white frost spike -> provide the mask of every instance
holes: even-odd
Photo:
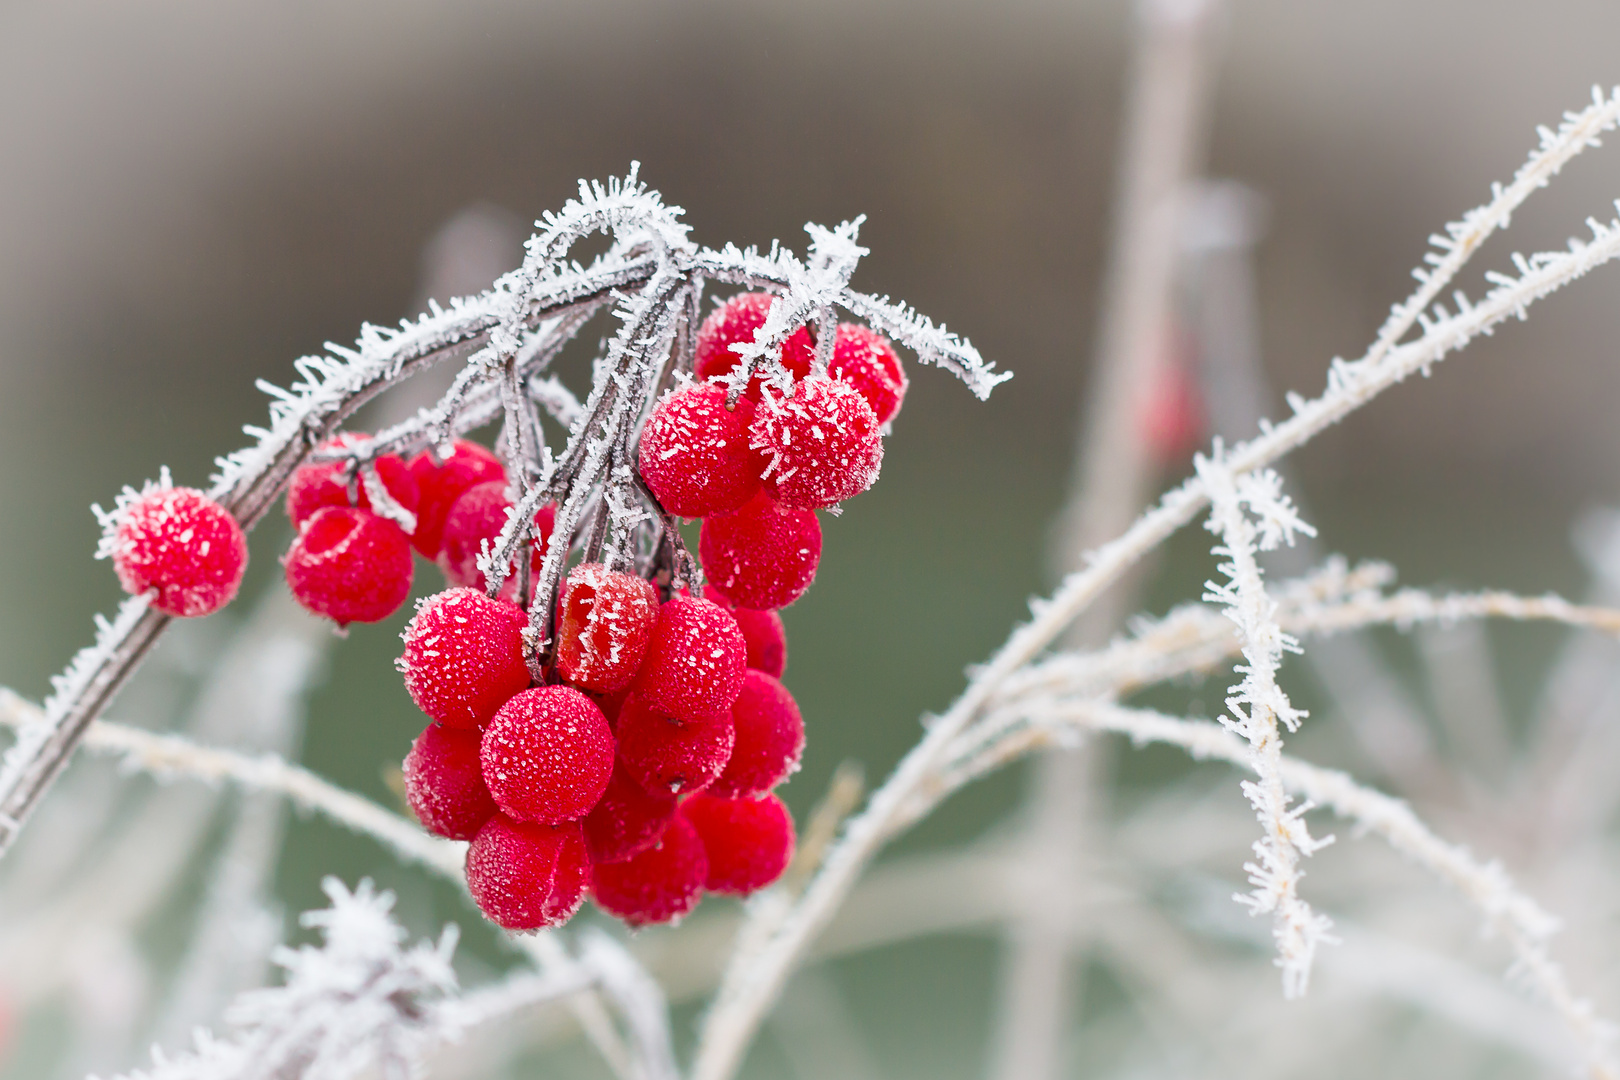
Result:
[[[1277,604],[1266,591],[1256,558],[1257,552],[1292,540],[1295,532],[1311,533],[1281,490],[1281,479],[1269,468],[1235,478],[1222,459],[1198,456],[1194,463],[1212,503],[1208,527],[1222,538],[1214,552],[1230,559],[1219,566],[1229,581],[1208,583],[1205,599],[1227,605],[1226,615],[1236,624],[1245,662],[1236,668],[1245,675],[1225,699],[1231,715],[1221,717],[1222,725],[1248,741],[1256,781],[1241,784],[1263,828],[1262,838],[1253,845],[1257,861],[1244,865],[1254,890],[1238,897],[1254,914],[1272,913],[1285,997],[1296,998],[1305,994],[1317,944],[1328,941],[1331,922],[1298,897],[1299,861],[1333,840],[1311,838],[1304,819],[1309,803],[1291,807],[1283,779],[1280,725],[1295,731],[1306,713],[1294,707],[1275,679],[1284,651],[1298,651],[1297,641],[1283,632],[1276,619]]]
[[[303,915],[302,924],[322,931],[323,945],[278,950],[273,959],[286,971],[285,985],[240,995],[227,1014],[226,1021],[237,1033],[230,1040],[199,1034],[195,1051],[170,1058],[155,1050],[152,1069],[128,1074],[128,1080],[262,1080],[296,1076],[304,1080],[339,1080],[373,1074],[391,1078],[417,1075],[420,1052],[439,1040],[428,1006],[456,987],[451,961],[457,932],[448,926],[437,944],[421,943],[403,950],[404,931],[391,919],[392,893],[378,893],[366,880],[352,893],[330,876],[323,884],[332,907]]]

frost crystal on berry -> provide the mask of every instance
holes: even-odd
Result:
[[[640,695],[632,694],[623,705],[617,725],[618,753],[626,772],[650,792],[689,793],[706,787],[720,775],[732,753],[735,735],[730,711],[722,711],[682,723],[650,705]]]
[[[424,600],[403,635],[405,647],[398,664],[411,697],[425,713],[444,724],[463,728],[482,727],[508,699],[527,687],[532,679],[524,658],[522,632],[528,623],[525,614],[513,604],[490,598],[473,589],[461,588],[444,591]]]
[[[729,709],[740,690],[746,665],[747,646],[735,619],[721,606],[708,600],[679,594],[661,606],[644,663],[633,684],[636,691],[650,706],[683,722],[695,721]]]
[[[659,607],[656,589],[644,579],[628,574],[610,571],[600,563],[587,563],[576,566],[568,575],[559,612],[557,663],[564,678],[582,689],[598,693],[612,693],[624,689],[638,672],[650,642]]]
[[[708,863],[703,843],[689,822],[678,817],[672,819],[654,845],[626,860],[592,865],[590,894],[599,906],[633,926],[676,921],[696,907],[701,898],[708,876]]]
[[[559,825],[515,821],[498,813],[485,824],[466,851],[467,888],[485,915],[500,926],[513,931],[532,930],[565,923],[582,904],[589,877],[590,868],[578,822],[569,822]]]
[[[498,807],[514,820],[553,823],[576,820],[588,814],[605,792],[614,766],[614,736],[599,708],[579,690],[562,686],[551,686],[522,691],[500,708],[485,730],[481,750],[484,778]]]
[[[207,615],[225,606],[237,594],[248,558],[244,532],[228,511],[196,489],[163,485],[149,487],[139,495],[126,491],[114,513],[101,515],[107,532],[97,556],[111,556],[121,585],[131,594],[153,593],[152,608],[170,615],[186,618]]]
[[[679,813],[693,825],[702,839],[710,868],[705,886],[711,891],[744,896],[777,880],[791,861],[795,845],[794,823],[784,803],[772,793],[755,798],[722,798],[701,792],[682,803]]]
[[[506,524],[513,501],[508,497],[504,479],[477,484],[466,490],[455,502],[443,521],[439,553],[435,561],[451,585],[486,589],[485,575],[478,567],[478,557],[486,544],[493,545]],[[535,514],[536,531],[531,548],[531,569],[538,572],[546,543],[554,524],[555,507],[547,505]],[[515,561],[502,588],[502,597],[514,599],[518,578]]]
[[[581,823],[588,852],[593,863],[613,862],[628,858],[652,846],[676,812],[676,798],[666,791],[649,790],[634,779],[619,760],[615,765],[608,787],[596,806]]]
[[[764,325],[774,296],[768,293],[754,292],[733,296],[713,311],[700,327],[696,338],[695,374],[705,380],[730,373],[740,360],[739,354],[731,350],[732,344],[753,342],[757,330]],[[780,359],[784,368],[798,381],[810,373],[816,349],[806,329],[802,327],[793,332],[782,346]],[[758,403],[767,375],[763,368],[757,368],[744,393],[748,400]]]
[[[782,506],[762,492],[738,510],[705,518],[701,529],[699,550],[702,563],[711,585],[738,607],[761,612],[790,605],[806,591],[814,579],[822,548],[821,528],[814,512]]]
[[[735,740],[729,760],[719,777],[706,789],[710,794],[729,797],[764,793],[775,787],[798,768],[805,742],[803,720],[796,703],[785,687],[773,677],[757,670],[748,670],[742,691],[731,711]]]
[[[778,399],[767,395],[750,428],[750,445],[770,458],[764,481],[766,491],[785,506],[807,509],[826,508],[867,490],[877,478],[884,452],[877,417],[863,396],[849,384],[824,376],[812,375],[799,383],[792,397]]]
[[[901,362],[888,339],[870,328],[852,323],[840,323],[837,329],[833,354],[827,371],[831,376],[854,387],[871,406],[880,424],[889,424],[900,410],[908,384]]]
[[[675,390],[661,399],[643,429],[638,456],[641,475],[666,512],[683,517],[697,517],[737,509],[758,491],[766,462],[751,446],[750,425],[755,419],[755,406],[744,397],[728,410],[725,390],[717,384],[701,384]]]
[[[429,725],[414,742],[403,764],[403,776],[408,805],[419,821],[431,832],[450,839],[471,840],[497,810],[483,779],[480,758],[480,735],[475,731],[455,729],[435,723]]]
[[[506,479],[504,466],[496,456],[483,446],[466,440],[454,442],[453,452],[441,462],[436,462],[430,453],[425,451],[411,460],[409,468],[419,487],[418,522],[412,541],[416,549],[428,559],[435,559],[439,553],[446,519],[457,500],[470,488],[481,483]]]
[[[410,542],[398,525],[368,511],[344,506],[326,506],[311,516],[283,559],[287,583],[300,603],[312,613],[330,618],[341,627],[352,622],[377,622],[394,613],[409,595],[413,571]]]

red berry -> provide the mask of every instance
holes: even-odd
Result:
[[[403,636],[406,648],[398,663],[411,698],[427,714],[442,723],[457,728],[476,728],[484,725],[507,700],[530,685],[531,675],[524,658],[522,633],[527,625],[527,616],[513,604],[490,598],[475,589],[459,588],[442,592],[423,600]]]
[[[357,506],[362,509],[372,509],[372,504],[363,482],[357,478],[358,502],[350,502],[346,463],[339,461],[306,463],[294,472],[287,489],[286,511],[295,528],[299,528],[317,510],[326,506]],[[420,499],[418,483],[399,455],[385,454],[377,457],[374,462],[378,477],[392,498],[408,511],[416,512]],[[322,444],[320,449],[351,448],[369,441],[370,436],[345,432]]]
[[[740,691],[746,663],[746,643],[732,616],[715,602],[679,594],[661,606],[645,659],[633,685],[650,706],[685,723],[728,710]]]
[[[783,507],[762,492],[735,512],[707,517],[701,527],[699,550],[701,562],[711,583],[737,606],[752,610],[773,610],[790,604],[799,598],[813,581],[822,547],[821,528],[814,511]]]
[[[514,821],[498,813],[483,826],[466,852],[466,877],[469,891],[486,916],[508,930],[533,930],[566,922],[582,903],[590,871],[578,823],[569,822],[559,826]]]
[[[689,793],[706,787],[723,771],[731,754],[735,738],[730,711],[724,711],[682,723],[651,706],[636,694],[630,695],[621,710],[617,727],[618,755],[626,773],[649,792]]]
[[[598,906],[634,926],[675,921],[692,911],[701,899],[708,872],[707,858],[702,841],[687,821],[674,817],[654,846],[624,861],[593,864],[591,871],[591,893]]]
[[[484,778],[499,809],[514,820],[552,823],[576,820],[588,814],[605,792],[614,764],[614,736],[598,707],[580,691],[565,686],[548,686],[519,692],[498,710],[483,734],[481,755]]]
[[[424,451],[411,460],[409,468],[419,487],[420,495],[417,513],[417,528],[413,536],[413,544],[427,559],[435,559],[439,553],[445,520],[455,503],[466,490],[480,483],[505,479],[504,466],[493,453],[481,445],[464,440],[454,442],[452,453],[441,463],[436,463],[429,452]]]
[[[397,524],[365,510],[349,507],[326,506],[317,511],[307,521],[283,559],[287,583],[302,606],[313,613],[333,619],[340,627],[352,622],[377,622],[395,613],[410,593],[413,570],[409,540]]]
[[[658,593],[650,582],[630,574],[609,571],[601,563],[578,564],[568,575],[558,616],[557,666],[565,679],[584,690],[608,694],[627,687],[642,664],[658,614]]]
[[[155,590],[150,607],[160,612],[182,618],[207,615],[225,606],[237,594],[248,558],[244,531],[225,508],[194,488],[168,487],[148,491],[124,507],[119,514],[110,546],[114,569],[124,590],[137,595]]]
[[[676,798],[666,792],[648,791],[626,772],[621,761],[616,763],[606,791],[594,809],[582,821],[583,834],[592,863],[615,862],[639,853],[654,845],[676,812]]]
[[[785,629],[781,617],[774,611],[757,611],[736,607],[721,593],[711,586],[705,588],[704,595],[727,609],[736,621],[744,637],[747,648],[747,667],[761,671],[779,679],[785,670],[787,651]]]
[[[450,584],[485,589],[487,584],[484,574],[478,569],[477,560],[486,540],[492,548],[506,523],[512,500],[508,498],[505,480],[497,480],[478,484],[468,489],[457,499],[444,520],[439,553],[435,560]],[[545,545],[554,525],[555,508],[549,504],[536,511],[535,520],[537,531],[531,542],[531,569],[537,572],[544,557]],[[515,599],[519,582],[515,558],[502,589],[502,598]]]
[[[876,415],[859,392],[849,385],[825,376],[811,375],[799,383],[792,398],[768,400],[758,408],[750,433],[752,447],[770,456],[770,467],[763,480],[766,491],[785,506],[812,509],[827,507],[865,491],[877,479],[884,451]]]
[[[731,372],[740,360],[739,355],[728,347],[735,343],[752,343],[757,329],[764,324],[773,298],[772,294],[760,292],[734,295],[709,315],[697,331],[695,355],[695,375],[704,380]],[[805,377],[811,369],[815,348],[806,329],[802,327],[791,333],[782,348],[781,360],[796,380]],[[764,374],[757,366],[745,392],[747,398],[756,402],[760,400]]]
[[[854,387],[872,408],[880,424],[889,423],[900,410],[908,383],[899,359],[888,338],[860,324],[840,323],[837,329],[833,353],[827,370],[831,376]]]
[[[703,842],[709,865],[707,890],[744,896],[777,880],[789,865],[795,848],[794,823],[784,803],[772,793],[755,798],[720,798],[702,792],[682,802],[679,813],[695,827]]]
[[[431,832],[450,839],[471,840],[497,810],[484,782],[480,762],[480,737],[476,731],[452,729],[436,723],[430,725],[417,737],[402,765],[407,802],[417,819]]]
[[[778,680],[759,671],[748,670],[742,691],[732,709],[735,742],[729,760],[719,777],[705,789],[709,794],[731,797],[764,793],[775,787],[798,768],[805,742],[802,716],[792,696]]]
[[[637,457],[642,477],[667,513],[683,517],[698,517],[739,508],[758,491],[767,460],[750,447],[750,427],[756,415],[753,403],[742,397],[731,411],[726,408],[726,390],[715,384],[697,384],[667,393],[658,403],[644,427]]]

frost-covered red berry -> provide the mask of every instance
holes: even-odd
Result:
[[[748,670],[742,690],[731,711],[735,737],[732,752],[721,775],[705,789],[709,794],[730,797],[764,793],[772,789],[798,768],[805,742],[802,716],[792,696],[778,680],[758,670]]]
[[[725,798],[700,793],[682,802],[679,813],[695,827],[703,842],[709,865],[707,890],[744,896],[777,880],[789,865],[795,848],[794,823],[784,803],[772,793],[757,797]]]
[[[650,582],[634,575],[607,570],[601,563],[578,564],[567,577],[558,614],[557,663],[563,678],[582,689],[597,693],[612,693],[626,687],[635,676],[645,656],[659,608],[657,591]]]
[[[486,823],[468,847],[465,866],[468,889],[483,913],[498,925],[513,931],[538,929],[566,922],[582,904],[591,871],[577,822],[555,825],[515,821],[498,813]]]
[[[372,504],[364,483],[357,479],[358,500],[351,502],[346,463],[339,461],[313,461],[302,466],[294,472],[288,484],[286,504],[287,513],[295,528],[299,528],[317,510],[326,506],[356,506],[362,509],[372,509]],[[390,496],[403,508],[414,513],[419,505],[419,484],[399,455],[385,454],[377,457],[374,463],[378,478]],[[322,444],[321,449],[351,448],[369,441],[369,436],[346,432]]]
[[[633,685],[637,694],[650,706],[683,722],[691,722],[729,709],[741,688],[747,653],[746,643],[732,615],[715,602],[678,594],[660,607],[646,657]]]
[[[720,775],[732,753],[735,735],[729,709],[682,723],[651,706],[635,693],[624,702],[617,725],[618,756],[626,773],[650,792],[689,793],[706,787]]]
[[[300,604],[313,613],[333,619],[340,627],[353,622],[377,622],[395,613],[410,593],[413,570],[410,542],[398,525],[369,511],[350,507],[326,506],[311,515],[283,559],[286,581]]]
[[[701,527],[699,551],[703,568],[711,584],[737,606],[752,610],[771,610],[790,605],[807,590],[814,578],[822,548],[821,528],[814,511],[785,507],[762,492],[738,510],[705,518]]]
[[[747,649],[747,667],[761,671],[777,679],[784,674],[787,657],[786,631],[781,618],[775,611],[758,611],[736,607],[718,590],[709,585],[704,591],[704,596],[726,608],[731,613],[744,637]]]
[[[523,655],[523,633],[528,617],[512,603],[490,598],[475,589],[460,588],[443,591],[422,601],[402,637],[406,646],[398,664],[408,691],[419,708],[441,723],[457,728],[476,728],[485,724],[506,701],[529,686],[531,676]]]
[[[597,804],[607,788],[614,764],[614,736],[599,708],[583,693],[570,687],[550,686],[522,691],[500,707],[484,732],[480,753],[485,781],[499,809],[514,820],[556,823],[583,818]]]
[[[685,820],[674,818],[654,845],[624,861],[593,864],[591,871],[591,895],[599,906],[633,926],[675,921],[689,913],[700,902],[708,875],[707,858],[703,843],[691,825]]]
[[[403,775],[407,802],[416,817],[428,831],[450,839],[471,840],[497,810],[483,779],[480,760],[480,736],[476,731],[451,728],[435,723],[430,725],[417,737],[403,763]]]
[[[592,863],[613,862],[628,858],[654,845],[676,812],[677,802],[674,796],[664,791],[649,791],[629,775],[621,762],[617,762],[605,793],[591,812],[582,821],[583,834]]]
[[[245,537],[239,524],[224,507],[194,488],[163,487],[146,492],[122,508],[108,546],[119,581],[125,590],[136,595],[152,591],[151,608],[180,618],[207,615],[225,606],[237,593],[248,559]]]
[[[698,384],[675,390],[661,398],[645,425],[639,445],[638,462],[642,477],[667,513],[683,517],[700,517],[739,508],[759,490],[766,461],[750,444],[750,426],[756,417],[753,403],[742,397],[730,411],[726,406],[726,390],[715,384]]]
[[[764,478],[764,489],[783,505],[806,509],[826,508],[867,490],[877,478],[884,453],[877,415],[858,391],[846,383],[825,376],[812,375],[801,381],[790,399],[769,398],[758,408],[750,432],[751,446],[769,456],[769,468]]]
[[[840,323],[837,329],[833,353],[827,370],[831,376],[854,387],[872,408],[880,424],[889,423],[900,410],[908,384],[901,362],[888,339],[870,328],[855,323]]]
[[[486,580],[476,562],[486,541],[493,547],[506,523],[512,500],[508,498],[505,480],[497,480],[478,484],[466,490],[454,503],[443,523],[439,553],[435,560],[450,584],[485,589]],[[544,557],[545,545],[554,525],[555,508],[548,504],[537,511],[534,518],[537,531],[531,542],[531,569],[537,572]],[[513,561],[501,595],[515,599],[517,583],[516,560]]]
[[[741,357],[729,347],[735,343],[752,343],[757,329],[764,324],[773,299],[773,294],[757,292],[734,295],[711,313],[698,330],[695,346],[695,373],[701,379],[727,374],[735,368]],[[801,327],[791,334],[782,346],[781,360],[797,381],[811,371],[815,348],[806,329]],[[745,391],[747,399],[758,402],[765,375],[757,368]]]
[[[417,511],[417,528],[413,536],[413,545],[429,560],[436,559],[440,549],[445,520],[455,503],[466,490],[480,483],[505,479],[504,466],[492,452],[479,444],[459,439],[453,445],[452,453],[440,463],[436,463],[430,452],[424,451],[411,460],[409,468],[419,487],[419,501]]]

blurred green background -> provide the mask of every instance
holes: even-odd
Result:
[[[571,196],[577,178],[622,174],[630,161],[686,215],[699,242],[803,245],[802,224],[867,215],[857,287],[906,299],[1018,374],[982,406],[946,373],[917,368],[877,488],[825,523],[827,545],[816,587],[788,613],[788,677],[811,728],[804,770],[784,792],[802,818],[846,758],[880,778],[919,733],[918,717],[945,706],[1047,582],[1047,536],[1067,483],[1090,356],[1132,14],[1125,2],[544,3],[47,3],[16,0],[0,11],[0,488],[0,682],[35,698],[119,595],[109,566],[91,561],[97,530],[87,507],[169,465],[180,483],[197,483],[266,411],[254,379],[290,382],[292,358],[418,310],[430,244],[467,207],[484,207],[483,254],[438,283],[471,290],[517,260],[525,221]],[[1269,200],[1268,231],[1258,250],[1263,354],[1275,388],[1316,393],[1330,357],[1358,355],[1409,282],[1426,236],[1512,173],[1543,123],[1620,77],[1613,51],[1620,9],[1605,3],[1366,2],[1342,6],[1237,0],[1225,22],[1210,146],[1211,175],[1242,180]],[[1328,549],[1393,559],[1408,583],[1580,590],[1567,527],[1581,507],[1618,499],[1614,271],[1557,296],[1529,326],[1512,325],[1314,443],[1297,461],[1303,497]],[[880,1064],[893,1075],[974,1076],[981,1070],[995,947],[990,936],[924,940],[837,963],[835,970]],[[421,722],[392,669],[398,625],[358,628],[332,652],[329,676],[313,700],[303,759],[316,770],[376,798]],[[319,903],[319,875],[371,876],[402,890],[402,912],[417,933],[464,912],[449,889],[428,890],[369,843],[305,821],[293,830],[277,886],[291,911]],[[1510,248],[1556,246],[1620,192],[1620,159],[1597,152],[1482,257],[1499,268]],[[1022,777],[1013,771],[965,793],[903,843],[913,849],[977,836],[1016,805]],[[1156,608],[1189,595],[1212,570],[1201,531],[1176,542],[1149,594]],[[272,519],[254,536],[247,596],[275,587],[286,525]],[[763,1077],[785,1069],[767,1036],[752,1066]]]

